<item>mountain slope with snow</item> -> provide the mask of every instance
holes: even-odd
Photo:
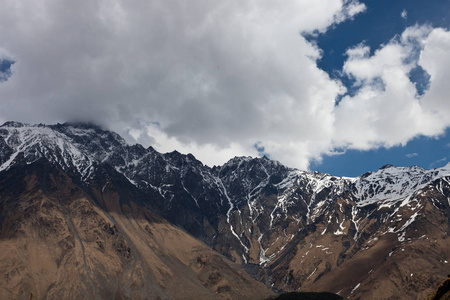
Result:
[[[235,157],[224,165],[211,168],[204,165],[193,156],[173,152],[163,154],[140,145],[129,145],[118,135],[94,125],[86,124],[29,125],[15,122],[8,122],[0,127],[0,174],[19,164],[29,165],[41,159],[61,168],[64,172],[86,187],[98,184],[98,171],[107,169],[126,179],[152,210],[232,260],[243,265],[248,272],[275,290],[315,289],[319,287],[355,298],[370,290],[370,275],[368,281],[355,282],[332,280],[346,269],[354,270],[353,264],[375,250],[373,257],[389,261],[410,247],[409,255],[423,246],[425,239],[440,240],[431,260],[436,274],[445,273],[450,247],[448,238],[449,226],[450,166],[428,171],[419,167],[396,167],[387,165],[375,172],[367,173],[357,178],[342,178],[316,172],[308,172],[289,168],[267,158]],[[429,275],[429,285],[417,289],[416,294],[431,289],[431,285],[443,279]],[[371,275],[387,266],[369,264],[373,269]],[[394,283],[406,287],[405,282]],[[402,276],[404,271],[397,273]]]

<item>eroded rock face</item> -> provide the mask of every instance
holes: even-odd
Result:
[[[107,171],[101,172],[102,178],[97,181],[95,173],[89,185],[78,183],[59,168],[42,159],[29,165],[16,165],[0,174],[0,193],[1,223],[0,246],[1,282],[0,299],[28,298],[32,292],[35,299],[130,299],[141,298],[178,299],[186,296],[203,299],[244,299],[256,294],[260,299],[272,294],[267,287],[251,278],[240,268],[186,233],[155,214],[143,204],[141,196],[122,175],[109,176]]]
[[[141,258],[136,245],[129,237],[136,230],[155,240],[157,233],[152,224],[163,222],[163,217],[231,260],[244,266],[247,272],[276,291],[310,290],[338,292],[345,297],[355,298],[423,297],[448,273],[449,249],[449,187],[450,166],[429,171],[418,167],[400,168],[389,165],[357,178],[341,178],[315,172],[308,172],[292,169],[266,158],[237,157],[222,166],[207,167],[193,157],[175,152],[165,154],[137,145],[130,146],[116,134],[92,125],[80,124],[60,124],[51,126],[8,123],[0,127],[0,174],[10,174],[14,167],[27,169],[40,160],[60,170],[47,179],[35,184],[32,192],[57,195],[58,201],[29,204],[22,212],[19,202],[11,202],[8,209],[21,212],[15,217],[20,224],[34,212],[47,209],[59,211],[58,218],[39,217],[35,222],[40,231],[35,234],[43,239],[61,235],[57,228],[67,227],[67,231],[77,232],[80,237],[68,235],[56,243],[66,249],[80,249],[82,240],[86,249],[92,246],[101,253],[115,256],[110,260],[129,264]],[[219,294],[232,291],[222,281],[223,275],[212,270],[202,282]],[[114,213],[133,221],[137,216],[150,221],[126,232],[117,224]],[[8,182],[10,198],[17,199],[30,183],[11,177]],[[10,239],[26,231],[12,221],[1,226]],[[78,193],[85,193],[77,200],[71,200]],[[165,253],[164,248],[157,246],[160,252]],[[120,292],[129,295],[128,288]],[[149,212],[141,216],[141,210]]]

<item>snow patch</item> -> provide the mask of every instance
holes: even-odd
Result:
[[[359,288],[361,283],[359,283],[352,289],[351,293],[352,295],[354,291]]]

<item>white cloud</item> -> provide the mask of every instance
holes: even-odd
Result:
[[[346,5],[345,5],[340,13],[336,15],[335,19],[335,23],[339,23],[349,19],[353,19],[354,16],[363,12],[366,10],[366,5],[355,0],[349,0],[345,1],[345,0],[344,1]]]
[[[388,68],[393,67],[406,69],[410,67],[403,64],[404,60],[409,56],[409,50],[402,45],[397,43],[391,43],[376,51],[373,56],[369,57],[370,50],[368,46],[360,45],[347,50],[348,59],[343,66],[343,71],[350,76],[358,81],[358,85],[363,81],[368,81],[369,83],[382,76],[383,72]]]
[[[450,75],[450,32],[440,28],[432,30],[424,42],[424,47],[419,59],[418,64],[427,71],[430,76],[430,86],[422,100],[423,106],[430,111],[432,111],[444,126],[450,126],[450,103],[449,99],[450,91],[450,87],[448,83],[448,79]]]
[[[77,119],[97,122],[126,136],[128,140],[153,146],[161,152],[173,151],[190,152],[209,165],[222,163],[236,155],[258,155],[254,145],[258,142],[271,157],[291,166],[307,168],[312,159],[320,160],[321,154],[333,152],[334,147],[360,149],[403,144],[416,135],[438,135],[448,124],[450,109],[447,80],[450,63],[448,31],[422,26],[410,27],[401,35],[371,54],[369,47],[362,43],[348,50],[343,72],[354,78],[360,89],[354,97],[345,96],[336,107],[335,98],[346,91],[339,81],[333,80],[316,66],[322,50],[305,40],[299,33],[324,32],[331,26],[352,18],[365,10],[365,6],[356,1],[291,1],[284,3],[269,1],[158,1],[64,1],[42,0],[28,3],[6,0],[0,11],[0,44],[16,62],[12,67],[12,76],[0,85],[0,121],[12,120],[51,123]],[[429,89],[420,99],[407,74],[418,64],[431,75]]]
[[[406,20],[407,18],[407,11],[404,9],[401,13],[401,17]]]
[[[370,47],[367,46],[363,43],[361,43],[352,48],[347,49],[346,54],[347,55],[349,60],[352,61],[359,59],[364,59],[369,57],[370,51]]]
[[[154,123],[144,124],[139,124],[139,122],[134,124],[136,126],[132,128],[128,132],[134,139],[146,144],[150,144],[158,151],[164,153],[170,152],[176,150],[182,153],[195,153],[196,157],[201,157],[202,162],[210,166],[222,164],[228,161],[231,157],[238,156],[258,156],[258,152],[253,145],[244,145],[235,143],[231,143],[225,147],[219,147],[211,143],[199,144],[187,142],[182,142],[178,139],[174,137],[170,137],[163,131],[161,129],[159,125]]]
[[[407,156],[405,157],[410,158],[417,157],[418,155],[418,153],[409,153],[405,155]]]
[[[447,97],[449,91],[442,78],[448,70],[450,46],[445,41],[449,32],[439,29],[432,30],[426,26],[416,26],[406,29],[402,36],[393,40],[376,51],[372,56],[368,56],[364,45],[360,45],[348,52],[349,57],[344,66],[344,72],[355,79],[357,84],[362,86],[354,97],[347,96],[343,98],[336,110],[336,129],[335,143],[354,149],[369,149],[384,146],[404,145],[412,138],[418,135],[435,136],[440,135],[448,124],[450,113]],[[431,77],[430,90],[426,92],[422,98],[418,97],[415,85],[409,78],[409,72],[419,64],[431,75],[441,71],[440,75]]]

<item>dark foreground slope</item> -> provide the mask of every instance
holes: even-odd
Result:
[[[439,285],[435,291],[428,296],[427,300],[449,300],[450,298],[450,274],[449,274],[448,278]]]
[[[273,300],[343,300],[344,298],[338,295],[332,293],[326,292],[289,292],[270,299]]]
[[[0,299],[27,299],[32,291],[35,299],[241,299],[266,298],[272,294],[264,285],[253,280],[240,268],[183,231],[173,226],[147,209],[139,193],[122,175],[107,167],[98,169],[96,174],[92,176],[90,185],[78,182],[44,159],[40,159],[32,164],[18,164],[0,174],[0,210],[1,214],[0,241]]]

